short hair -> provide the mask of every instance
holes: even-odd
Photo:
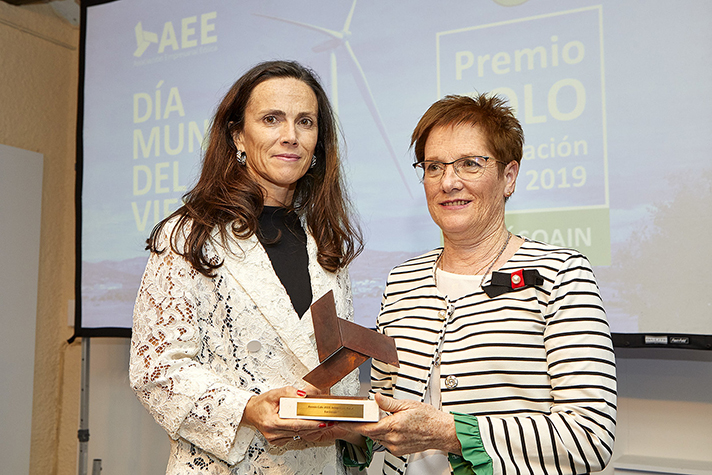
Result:
[[[327,270],[333,272],[351,262],[362,250],[362,238],[358,227],[351,217],[351,210],[343,185],[339,147],[339,128],[327,96],[315,72],[294,61],[268,61],[257,64],[238,79],[228,91],[216,109],[207,139],[208,144],[203,158],[200,176],[196,184],[183,198],[184,205],[154,228],[147,242],[147,249],[157,253],[163,251],[157,248],[160,231],[167,220],[178,215],[179,220],[171,236],[171,248],[187,259],[196,270],[207,276],[213,276],[213,270],[223,264],[210,261],[203,248],[216,228],[226,240],[229,224],[234,235],[245,239],[257,232],[266,192],[236,160],[237,149],[232,137],[244,129],[244,114],[254,89],[260,84],[272,78],[294,78],[307,84],[315,94],[318,106],[318,137],[315,150],[316,162],[296,184],[292,206],[304,219],[317,244],[318,263]],[[187,235],[183,249],[178,249],[176,238],[183,229]]]
[[[500,168],[500,173],[506,164],[512,161],[520,162],[523,154],[524,136],[522,128],[511,107],[507,105],[504,99],[496,95],[488,96],[484,93],[475,96],[449,95],[431,105],[419,121],[413,132],[411,139],[411,146],[414,150],[417,163],[424,160],[424,150],[429,135],[434,128],[445,126],[454,126],[464,124],[478,127],[484,136],[489,153],[503,164]]]

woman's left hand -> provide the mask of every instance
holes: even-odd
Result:
[[[375,399],[381,409],[391,414],[374,423],[339,423],[338,426],[369,437],[389,450],[392,454],[399,456],[423,451],[429,449],[437,449],[456,454],[461,454],[461,446],[456,434],[454,416],[439,410],[430,405],[414,401],[398,400],[376,393]]]

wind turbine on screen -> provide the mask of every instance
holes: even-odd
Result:
[[[383,121],[377,107],[364,72],[349,42],[349,37],[351,36],[350,25],[357,0],[354,0],[341,32],[318,26],[281,18],[255,13],[254,15],[291,24],[323,33],[331,38],[311,49],[317,53],[329,51],[330,55],[331,83],[331,97],[332,105],[337,114],[339,110],[338,105],[338,80],[336,50],[342,46],[347,52],[354,69],[354,77],[363,98],[382,137],[405,187],[412,199],[413,197],[404,174],[399,164],[394,150],[389,138]]]

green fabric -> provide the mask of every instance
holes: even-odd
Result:
[[[456,433],[462,448],[462,456],[453,454],[449,454],[449,461],[453,470],[454,475],[493,475],[493,466],[491,457],[485,451],[480,434],[477,418],[474,416],[453,412],[456,426]]]
[[[372,461],[374,451],[373,450],[374,441],[366,436],[366,449],[355,446],[349,442],[339,441],[343,446],[342,456],[343,464],[347,467],[358,467],[360,472],[369,467],[369,466]],[[359,458],[365,459],[365,462],[358,462]],[[362,457],[358,457],[359,453]]]

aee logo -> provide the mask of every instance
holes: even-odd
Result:
[[[163,31],[159,42],[157,33],[144,30],[140,20],[135,27],[135,31],[137,47],[134,53],[134,57],[140,57],[144,54],[151,44],[158,44],[158,54],[162,54],[167,50],[174,51],[217,42],[217,37],[215,33],[215,26],[214,21],[217,15],[217,12],[211,12],[196,16],[187,17],[180,20],[179,29],[179,34],[176,33],[176,28],[171,20],[164,24]]]

